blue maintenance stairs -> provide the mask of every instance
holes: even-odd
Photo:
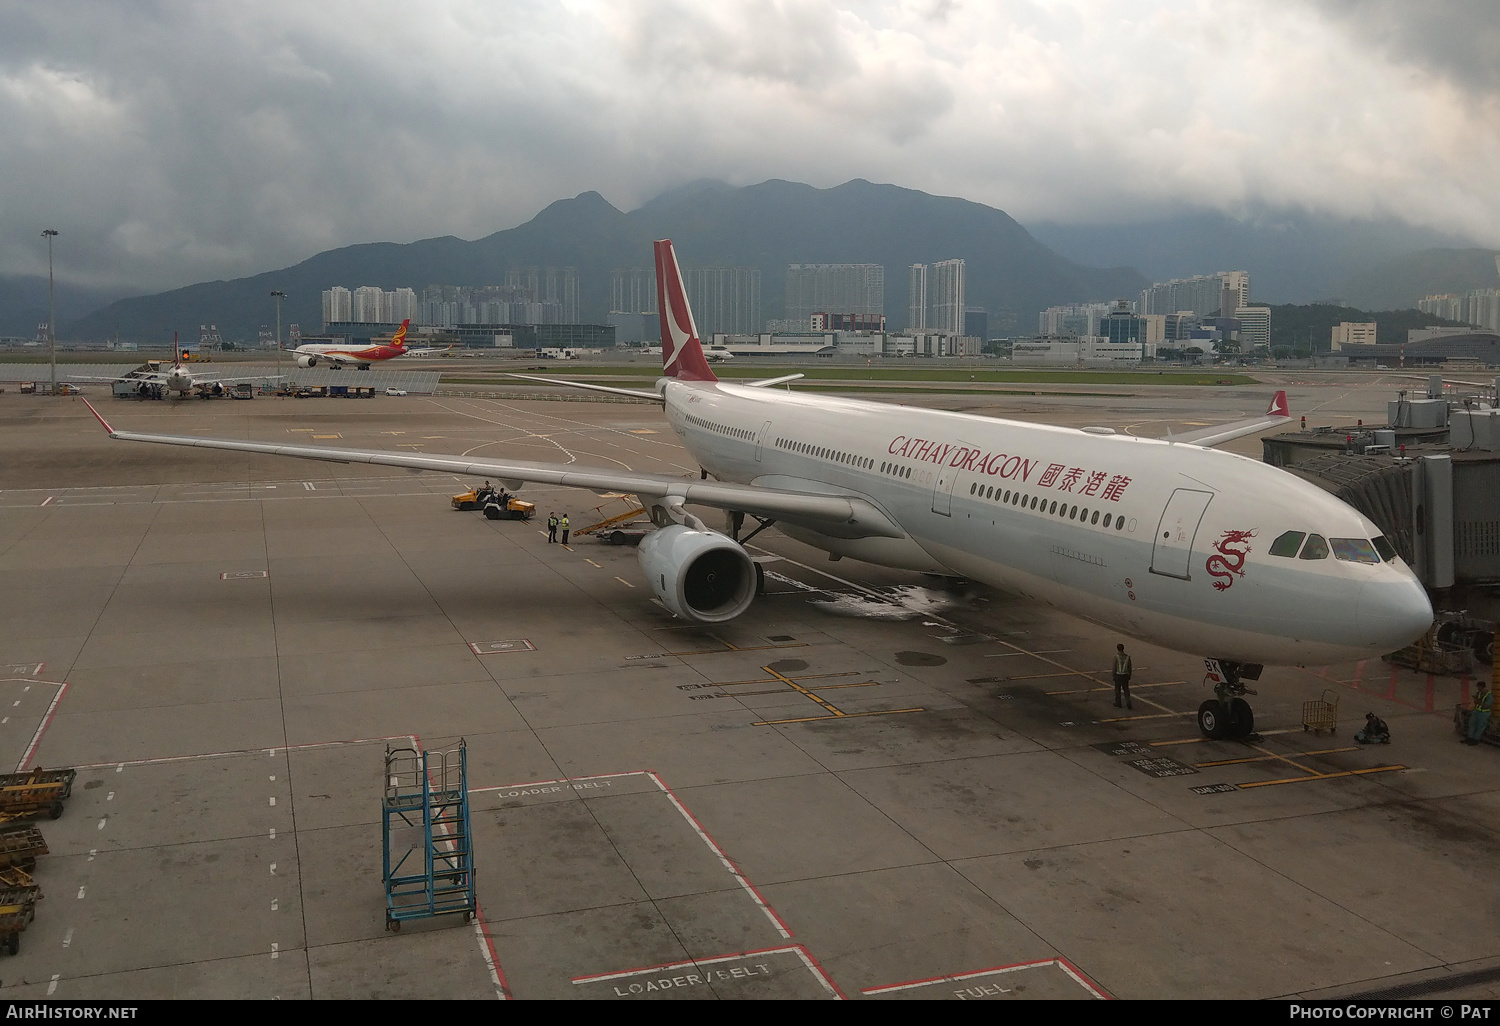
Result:
[[[466,744],[462,739],[456,749],[436,752],[419,751],[415,748],[386,748],[383,805],[383,879],[386,896],[386,930],[399,931],[402,921],[461,913],[466,924],[477,912],[472,843],[471,814],[467,784]]]

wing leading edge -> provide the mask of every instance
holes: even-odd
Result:
[[[552,464],[472,459],[468,457],[276,444],[189,436],[147,434],[113,429],[90,403],[85,402],[112,439],[264,454],[346,464],[360,463],[498,479],[508,484],[521,482],[581,488],[599,492],[626,492],[661,500],[668,506],[690,503],[805,524],[826,533],[845,538],[876,537],[903,538],[906,533],[875,505],[860,496],[798,491],[753,485],[704,481],[665,475],[591,468],[570,469]]]

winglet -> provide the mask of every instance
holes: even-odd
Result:
[[[663,360],[663,375],[686,381],[717,381],[705,358],[695,325],[677,260],[670,240],[654,241],[654,247]]]
[[[1290,417],[1288,398],[1284,389],[1275,393],[1266,412],[1265,416]]]
[[[80,396],[82,400],[110,436],[114,437],[115,433],[112,428],[87,399]]]

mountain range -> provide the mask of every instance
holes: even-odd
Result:
[[[165,341],[174,330],[191,340],[199,324],[216,323],[225,338],[252,338],[276,317],[270,290],[287,292],[282,323],[300,323],[309,334],[321,325],[321,292],[335,285],[424,288],[427,284],[497,285],[511,267],[568,265],[578,270],[580,319],[602,322],[609,308],[609,273],[616,268],[650,266],[652,238],[672,237],[683,266],[749,266],[761,269],[762,316],[781,317],[787,263],[880,263],[886,270],[886,315],[894,328],[905,325],[907,265],[960,257],[966,259],[966,303],[989,310],[992,334],[1031,332],[1036,312],[1054,304],[1131,299],[1150,282],[1235,268],[1250,271],[1254,301],[1284,304],[1330,299],[1370,311],[1410,307],[1424,294],[1496,285],[1493,251],[1464,247],[1469,241],[1395,220],[1345,220],[1293,211],[1257,214],[1240,220],[1210,210],[1120,225],[1035,223],[1029,231],[1001,210],[970,201],[856,179],[828,190],[777,179],[742,188],[707,179],[668,191],[627,214],[593,191],[555,202],[522,225],[471,241],[448,236],[407,243],[358,244],[320,253],[296,265],[243,278],[197,284],[154,295],[130,298],[60,285],[58,299],[62,338]],[[0,333],[31,336],[45,316],[45,279],[0,278]]]
[[[1028,226],[1033,236],[1069,259],[1090,264],[1129,264],[1156,282],[1225,270],[1249,271],[1253,300],[1274,304],[1307,304],[1334,299],[1368,310],[1405,308],[1432,291],[1464,291],[1457,284],[1443,285],[1445,273],[1456,265],[1443,253],[1474,244],[1469,239],[1392,219],[1346,219],[1294,210],[1253,212],[1238,219],[1216,211],[1199,211],[1139,222],[1108,225],[1035,222]],[[1376,281],[1367,277],[1373,268],[1388,265],[1391,269]]]
[[[773,179],[744,189],[706,181],[668,192],[629,213],[620,212],[595,191],[553,203],[525,224],[471,242],[447,236],[406,244],[364,244],[323,252],[295,266],[240,279],[202,283],[155,295],[118,301],[63,325],[64,337],[162,340],[175,329],[192,338],[198,323],[217,323],[224,338],[254,338],[259,328],[275,319],[270,290],[287,292],[282,321],[310,327],[321,323],[321,292],[335,285],[424,288],[428,284],[483,285],[500,283],[507,269],[528,266],[572,266],[578,271],[580,318],[599,323],[608,313],[610,270],[651,265],[651,239],[672,238],[683,266],[747,266],[761,269],[762,316],[780,317],[788,263],[861,262],[886,267],[886,311],[894,327],[905,323],[907,265],[960,257],[966,260],[966,302],[1029,328],[1037,311],[1053,304],[1132,298],[1149,282],[1131,268],[1098,269],[1073,262],[1045,247],[1005,212],[973,202],[857,180],[827,190]]]

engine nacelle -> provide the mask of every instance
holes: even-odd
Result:
[[[647,534],[638,547],[638,560],[658,599],[674,614],[696,622],[715,623],[731,620],[746,611],[755,597],[757,577],[756,566],[744,548],[723,534],[686,525],[671,525]]]
[[[306,369],[314,368],[318,362],[318,357],[314,355],[299,355],[296,359],[297,366]]]

